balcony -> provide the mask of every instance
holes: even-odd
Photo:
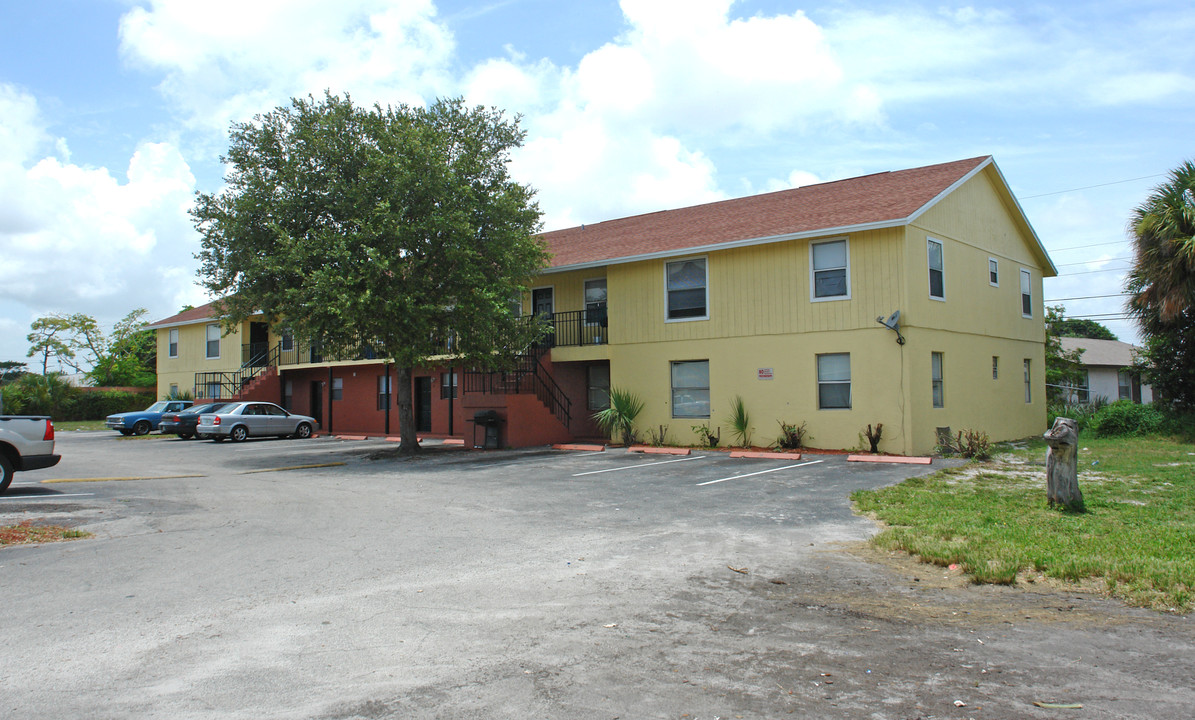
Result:
[[[538,344],[544,347],[570,347],[604,345],[609,343],[606,304],[585,310],[553,313],[550,322],[550,331]]]

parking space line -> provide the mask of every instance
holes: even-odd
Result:
[[[298,470],[346,466],[346,462],[330,462],[328,463],[322,463],[279,467],[273,468],[257,469],[242,471],[238,474],[244,475],[249,474]]]
[[[659,465],[703,459],[708,456],[692,456],[692,457],[649,463],[599,470],[573,474],[572,477],[578,477],[588,475],[639,469],[645,467],[650,467]]]
[[[309,448],[294,450],[288,450],[286,454],[318,452],[328,452],[381,445],[381,441],[366,441],[362,442],[348,441],[333,441],[326,447]],[[271,450],[278,451],[278,446],[273,443],[260,442],[262,443],[252,443],[246,446],[233,448],[233,452],[262,452]]]
[[[76,494],[44,495],[24,496],[11,496],[0,498],[0,502],[15,502],[23,500],[54,500],[63,498],[92,496],[96,493],[78,493]]]
[[[796,468],[807,466],[824,462],[823,460],[813,461],[792,465],[740,475],[733,476],[705,482],[696,484],[702,486],[715,484],[730,480],[738,479]]]
[[[148,480],[163,480],[178,479],[201,478],[207,476],[200,474],[185,474],[183,475],[151,476],[95,477],[97,478],[59,478],[49,479],[38,481],[42,484],[69,483],[104,482],[118,482]]]

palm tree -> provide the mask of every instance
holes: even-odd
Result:
[[[1135,247],[1135,261],[1127,282],[1127,288],[1132,295],[1129,301],[1129,311],[1143,321],[1156,320],[1164,324],[1174,321],[1188,309],[1195,306],[1195,162],[1187,161],[1170,173],[1168,181],[1156,187],[1151,195],[1133,211],[1129,226]]]

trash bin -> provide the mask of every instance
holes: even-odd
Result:
[[[496,410],[483,410],[475,413],[473,420],[474,424],[474,448],[495,449],[500,449],[499,429],[503,420]],[[477,431],[479,427],[484,429],[484,440],[482,445],[477,445]]]

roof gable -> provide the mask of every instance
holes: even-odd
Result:
[[[1136,353],[1140,348],[1125,342],[1103,339],[1059,337],[1062,351],[1069,352],[1076,349],[1084,350],[1079,363],[1084,366],[1128,367],[1133,365]]]

